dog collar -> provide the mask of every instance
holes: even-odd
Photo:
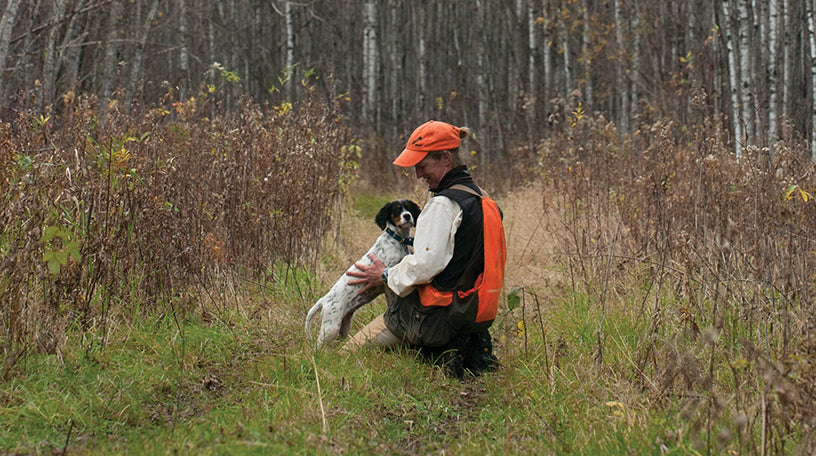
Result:
[[[393,238],[398,242],[404,245],[409,246],[413,246],[414,238],[409,236],[407,237],[403,237],[392,230],[388,226],[385,231]]]

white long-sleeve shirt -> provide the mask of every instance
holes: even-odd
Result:
[[[416,285],[428,283],[446,267],[453,255],[455,234],[462,220],[463,211],[456,202],[446,196],[436,196],[427,201],[417,221],[414,239],[414,253],[404,257],[402,261],[388,270],[388,285],[399,297],[404,297],[411,293]]]

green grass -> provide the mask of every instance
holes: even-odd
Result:
[[[166,311],[139,314],[128,309],[107,325],[103,344],[101,329],[69,329],[54,354],[28,353],[0,386],[0,454],[82,454],[454,454],[458,455],[513,454],[643,455],[758,454],[761,425],[756,406],[763,381],[745,359],[738,336],[751,334],[734,311],[724,312],[723,336],[715,341],[683,329],[682,302],[664,290],[656,302],[651,297],[644,310],[641,286],[635,285],[626,296],[609,295],[603,317],[603,364],[596,363],[601,307],[591,293],[565,289],[547,294],[528,289],[511,311],[505,304],[491,330],[501,369],[477,378],[453,379],[407,350],[388,351],[364,350],[352,357],[331,346],[315,351],[303,334],[303,315],[326,286],[308,271],[277,265],[263,284],[210,281],[210,292],[176,314],[173,306],[143,306]],[[768,454],[798,454],[802,437],[798,423],[769,430],[780,445],[768,449]],[[354,321],[358,328],[383,310],[385,302],[379,299],[359,312]],[[749,426],[740,429],[735,412],[747,410]],[[713,359],[713,382],[706,382],[701,374]]]
[[[0,395],[0,452],[15,454],[89,453],[102,454],[504,454],[705,454],[709,445],[717,455],[740,450],[737,432],[727,417],[716,421],[710,433],[701,423],[702,412],[676,396],[656,403],[635,377],[635,355],[648,337],[649,325],[632,317],[632,305],[611,306],[607,311],[604,334],[604,365],[595,368],[596,332],[601,310],[580,293],[562,301],[554,300],[545,312],[546,325],[539,325],[530,307],[511,310],[492,330],[502,366],[498,372],[462,380],[447,377],[437,368],[421,361],[409,350],[386,352],[364,350],[352,358],[331,346],[314,352],[303,336],[299,314],[276,327],[247,308],[229,307],[217,318],[203,319],[193,312],[177,319],[172,314],[155,315],[115,327],[102,348],[93,332],[72,331],[56,355],[31,354],[3,386]],[[292,279],[287,288],[254,298],[255,305],[266,308],[282,297],[298,296]],[[358,315],[358,325],[370,319],[384,304],[380,302]],[[731,435],[720,444],[715,436],[725,428]],[[518,328],[523,312],[527,315],[523,333]]]
[[[390,195],[384,195],[376,193],[367,193],[361,192],[353,196],[351,203],[351,209],[365,220],[373,220],[376,215],[382,206],[396,198]]]
[[[647,423],[674,421],[665,411],[636,410],[636,405],[608,405],[622,399],[614,396],[616,375],[593,376],[583,365],[592,361],[592,345],[588,339],[592,318],[586,307],[570,302],[561,316],[568,348],[560,360],[547,362],[541,336],[529,333],[526,354],[521,351],[522,336],[516,333],[515,310],[494,333],[503,368],[480,378],[460,380],[449,378],[408,351],[384,352],[366,350],[352,358],[331,347],[314,352],[304,340],[297,340],[298,326],[276,331],[234,309],[218,320],[204,321],[190,314],[178,323],[172,318],[149,318],[116,328],[103,348],[93,344],[93,334],[73,332],[57,355],[30,355],[17,373],[2,386],[0,448],[4,452],[46,454],[66,448],[71,453],[128,454],[280,454],[382,453],[391,454],[528,454],[532,453],[615,454],[660,454],[655,442],[661,428]],[[610,325],[609,338],[625,338]]]

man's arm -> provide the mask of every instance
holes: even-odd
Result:
[[[457,203],[446,197],[434,197],[426,203],[417,221],[414,243],[414,253],[403,258],[401,262],[389,269],[387,285],[399,296],[407,296],[413,290],[415,285],[428,283],[445,268],[453,255],[454,237],[462,218],[462,211]],[[359,271],[347,271],[347,275],[357,278],[349,281],[349,285],[364,284],[359,293],[363,293],[369,289],[382,283],[382,276],[385,266],[376,256],[369,254],[373,262],[370,266],[358,263],[354,264]]]

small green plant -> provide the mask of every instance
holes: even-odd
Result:
[[[789,186],[786,192],[785,198],[788,200],[793,200],[796,194],[806,203],[814,198],[812,192],[807,191],[803,189],[799,186],[794,184]]]
[[[20,169],[20,170],[26,172],[31,171],[34,163],[34,160],[32,156],[27,154],[16,154],[14,158],[15,162]]]
[[[37,116],[32,116],[32,118],[34,122],[34,131],[36,132],[40,130],[41,128],[47,126],[51,119],[51,116],[45,116],[41,114]]]
[[[284,86],[290,82],[294,73],[294,69],[299,65],[297,64],[282,70],[279,76],[277,76],[278,85],[272,87],[268,89],[269,94],[277,93],[281,92]]]
[[[583,107],[580,101],[577,106],[570,115],[570,124],[573,128],[579,125],[584,118],[586,114]]]
[[[359,167],[359,161],[361,157],[361,148],[357,143],[341,146],[341,156],[344,158],[341,164],[341,172],[339,178],[340,189],[344,191],[348,190],[349,184],[353,182]]]
[[[226,82],[231,83],[236,83],[240,82],[241,78],[234,72],[226,69],[223,65],[218,62],[213,62],[210,67],[212,69],[218,73]]]
[[[80,241],[74,238],[73,233],[66,227],[53,225],[46,228],[39,241],[43,246],[43,259],[52,275],[58,275],[62,267],[68,263],[68,259],[72,258],[77,261],[81,261],[81,255],[80,251],[81,245]]]

